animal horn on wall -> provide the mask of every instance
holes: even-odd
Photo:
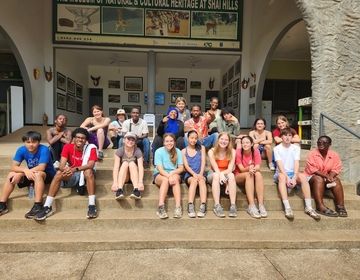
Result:
[[[40,77],[40,69],[36,68],[34,68],[33,71],[33,75],[35,80],[38,80]]]
[[[48,82],[52,81],[53,74],[51,66],[50,65],[50,70],[48,71],[46,71],[46,67],[44,65],[44,72],[45,78]]]
[[[215,77],[210,77],[209,82],[209,88],[212,89],[213,89],[215,80]]]
[[[93,82],[94,87],[95,86],[98,86],[99,84],[99,83],[101,76],[95,77],[94,78],[91,74],[91,78]]]
[[[247,89],[247,88],[249,84],[250,78],[247,79],[247,80],[244,78],[241,83],[241,85],[243,89]]]
[[[250,72],[252,78],[253,78],[255,84],[256,80],[256,73],[254,72],[255,73]]]

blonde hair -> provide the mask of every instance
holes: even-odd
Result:
[[[186,106],[187,104],[186,99],[183,97],[177,97],[175,103],[176,106],[179,102],[184,102]]]
[[[168,151],[170,155],[170,159],[173,164],[176,165],[177,160],[176,143],[176,138],[174,134],[170,133],[166,133],[163,135],[163,139],[164,141],[166,137],[171,137],[174,141],[174,145],[170,151]]]
[[[219,141],[221,137],[221,136],[225,135],[228,137],[229,141],[228,145],[226,148],[226,158],[230,160],[232,159],[233,144],[232,143],[231,139],[230,134],[226,132],[221,132],[223,133],[220,133],[213,149],[213,154],[215,159],[219,159],[218,158],[220,152]]]
[[[284,121],[285,123],[286,121],[286,126],[289,127],[290,126],[289,123],[288,119],[283,115],[278,115],[280,116],[277,116],[276,120],[275,124],[276,123],[277,126],[277,122],[280,120]]]

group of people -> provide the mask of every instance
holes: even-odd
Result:
[[[267,159],[268,169],[275,171],[274,180],[278,186],[286,218],[295,219],[287,196],[296,188],[302,188],[305,204],[305,213],[316,220],[320,220],[320,215],[335,217],[346,217],[343,188],[339,176],[341,169],[341,162],[338,154],[330,150],[331,138],[323,135],[318,139],[317,148],[309,153],[304,172],[300,172],[300,138],[284,116],[277,116],[276,127],[273,132],[266,130],[266,121],[262,118],[256,119],[252,129],[247,136],[240,134],[240,125],[231,108],[219,109],[219,101],[217,97],[213,97],[210,102],[211,108],[203,114],[199,105],[193,105],[190,112],[186,107],[186,100],[180,96],[160,122],[151,147],[154,167],[153,176],[153,183],[159,187],[158,217],[162,219],[168,218],[165,202],[170,188],[175,200],[174,218],[182,218],[181,181],[189,187],[187,213],[190,218],[205,217],[207,210],[207,184],[211,185],[214,203],[213,211],[216,216],[221,218],[225,217],[224,209],[220,202],[222,193],[230,198],[229,217],[237,217],[236,195],[238,186],[245,192],[248,203],[247,212],[253,218],[266,218],[268,214],[264,202],[264,181],[260,168],[262,159]],[[24,187],[33,186],[35,190],[34,206],[24,216],[30,219],[43,220],[53,214],[52,204],[60,187],[76,187],[78,193],[84,195],[87,189],[89,199],[87,218],[96,218],[98,214],[95,199],[95,162],[104,158],[103,150],[110,145],[108,133],[115,150],[112,189],[118,201],[124,198],[124,185],[129,182],[134,186],[130,198],[140,199],[144,188],[144,170],[150,166],[150,142],[148,138],[149,129],[146,121],[140,118],[140,111],[134,107],[128,120],[124,110],[118,109],[115,121],[111,122],[110,118],[105,117],[100,106],[95,105],[92,109],[93,116],[88,118],[72,132],[66,128],[66,115],[56,115],[54,127],[47,130],[47,140],[50,147],[40,144],[41,136],[38,132],[30,131],[23,136],[24,145],[17,150],[0,197],[0,215],[8,212],[7,202],[15,186]],[[335,202],[335,211],[329,208],[322,202],[326,188],[332,191]],[[200,195],[200,204],[197,211],[194,204],[197,188]],[[42,201],[46,183],[50,185],[44,205]],[[312,207],[311,193],[315,201],[316,209]],[[21,165],[22,161],[26,161],[27,167]],[[210,166],[206,169],[207,161]]]

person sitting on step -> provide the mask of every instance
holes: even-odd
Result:
[[[158,209],[157,214],[160,219],[164,219],[169,218],[165,208],[165,200],[168,192],[169,186],[171,186],[175,201],[175,208],[173,218],[182,218],[181,197],[181,191],[180,184],[181,180],[180,176],[184,170],[183,165],[182,155],[180,150],[175,147],[176,140],[174,135],[166,133],[164,136],[164,145],[160,148],[155,151],[155,155],[154,162],[155,166],[154,173],[154,183],[160,188],[159,193],[159,198]]]
[[[189,189],[188,196],[188,215],[190,218],[194,218],[197,216],[200,218],[205,217],[206,213],[207,189],[206,183],[205,172],[206,154],[205,147],[198,143],[198,136],[197,131],[193,130],[188,132],[188,146],[182,150],[183,163],[185,168],[184,181],[188,185]],[[200,204],[199,210],[196,215],[194,201],[197,187],[199,187],[201,206]]]
[[[181,150],[184,148],[184,123],[178,119],[178,115],[179,113],[177,108],[175,107],[169,107],[168,111],[166,116],[161,120],[157,129],[157,134],[154,139],[152,144],[153,156],[157,149],[163,146],[163,135],[166,133],[171,133],[175,135],[176,139],[176,147]]]
[[[130,179],[132,183],[134,188],[132,193],[129,197],[136,199],[141,199],[141,193],[144,189],[143,179],[144,177],[143,156],[141,150],[136,146],[136,142],[137,138],[136,134],[132,132],[127,132],[124,137],[124,145],[116,151],[114,159],[113,178],[113,183],[111,189],[114,192],[116,192],[115,197],[117,200],[125,198],[124,197],[123,185]]]
[[[64,114],[60,114],[55,117],[54,126],[46,130],[47,141],[49,144],[53,162],[54,162],[54,167],[57,168],[59,167],[59,163],[61,156],[61,152],[63,148],[64,145],[70,143],[72,139],[71,134],[71,130],[67,128],[66,127],[67,122],[67,118]]]
[[[294,220],[294,215],[288,200],[288,192],[299,184],[301,185],[302,192],[304,196],[305,204],[305,213],[317,221],[321,218],[312,207],[310,187],[305,174],[299,172],[300,152],[300,146],[298,145],[292,144],[293,133],[290,128],[284,128],[280,134],[282,140],[281,143],[274,148],[274,156],[277,166],[274,176],[274,180],[278,187],[279,191],[284,207],[285,213],[285,217],[290,220]]]
[[[18,148],[13,159],[11,170],[7,177],[3,187],[2,193],[0,197],[0,216],[8,212],[7,201],[13,191],[16,184],[21,188],[27,187],[32,188],[35,192],[34,206],[25,214],[25,218],[32,219],[42,208],[42,198],[46,184],[50,184],[56,172],[53,165],[49,149],[44,145],[40,144],[41,138],[41,134],[35,131],[28,131],[22,138],[24,145]],[[20,165],[25,160],[27,167]]]
[[[211,165],[212,170],[208,173],[207,178],[208,182],[212,185],[212,192],[214,201],[214,205],[213,212],[217,217],[224,218],[225,216],[223,208],[220,203],[220,194],[221,188],[225,188],[225,194],[230,195],[230,202],[229,217],[237,217],[236,196],[236,191],[237,193],[235,177],[233,173],[235,162],[235,151],[233,148],[231,138],[229,134],[225,132],[220,133],[217,141],[214,147],[209,150],[208,154]]]
[[[339,177],[339,174],[342,168],[341,160],[338,154],[332,150],[329,149],[332,143],[332,139],[327,136],[320,136],[317,141],[317,148],[314,149],[308,154],[305,168],[305,174],[308,176],[309,182],[316,205],[316,211],[320,214],[332,217],[347,217],[348,215],[344,205],[344,193],[342,184]],[[324,194],[326,189],[330,189],[334,197],[335,205],[335,211],[325,206],[323,200]]]
[[[220,118],[221,120],[221,109],[219,109],[219,98],[215,96],[212,96],[210,100],[210,108],[207,112],[207,113],[212,114],[214,114],[215,118],[209,125],[209,129],[208,133],[209,135],[213,133],[218,132],[217,127],[217,122]]]
[[[186,99],[183,97],[177,97],[175,101],[175,105],[178,110],[179,114],[178,115],[178,119],[183,122],[184,122],[190,119],[191,117],[191,115],[189,109],[186,108]]]
[[[221,110],[221,117],[217,119],[217,129],[218,133],[225,132],[229,133],[230,136],[234,146],[240,146],[240,138],[246,135],[240,135],[240,125],[239,121],[235,116],[233,109],[229,107],[226,107]]]
[[[275,143],[277,145],[281,143],[282,142],[282,138],[280,135],[282,129],[288,128],[292,131],[291,132],[293,135],[291,142],[292,144],[296,144],[300,143],[300,138],[295,129],[291,128],[288,119],[283,115],[278,115],[275,122],[277,127],[272,131],[272,135]]]
[[[264,205],[264,182],[263,177],[260,171],[261,160],[261,156],[259,150],[254,148],[253,139],[249,136],[244,136],[241,140],[241,147],[236,149],[236,161],[235,159],[236,168],[234,172],[236,181],[237,184],[242,187],[245,187],[245,191],[248,202],[247,212],[251,217],[256,218],[267,218],[267,212]],[[256,195],[258,204],[258,208],[255,203],[255,193]]]
[[[150,142],[148,138],[149,131],[147,122],[144,119],[140,118],[140,111],[138,108],[134,107],[131,111],[131,118],[124,121],[122,128],[122,134],[124,135],[128,132],[134,132],[137,137],[137,141],[136,143],[138,147],[142,150],[144,158],[144,168],[149,168],[150,164]]]
[[[49,191],[45,201],[43,209],[35,215],[35,220],[44,220],[53,214],[52,204],[59,189],[61,184],[63,188],[79,187],[77,186],[84,187],[86,182],[89,203],[88,206],[87,219],[97,218],[97,210],[95,202],[95,184],[94,169],[97,158],[97,147],[93,144],[86,144],[89,138],[89,132],[84,128],[77,128],[72,132],[73,139],[73,143],[67,144],[64,147],[61,156],[59,169],[56,174],[50,185]]]
[[[254,122],[253,126],[253,130],[249,131],[249,136],[253,139],[254,147],[254,149],[258,149],[262,157],[263,158],[268,160],[268,166],[270,170],[274,171],[275,167],[272,161],[272,145],[273,139],[271,131],[265,130],[266,126],[266,120],[263,118],[257,118]]]
[[[98,149],[98,159],[103,161],[104,156],[103,149],[105,149],[111,144],[107,136],[107,132],[109,124],[110,124],[111,120],[110,118],[104,116],[103,109],[98,105],[94,105],[91,109],[93,116],[86,118],[84,122],[79,127],[86,128],[89,133],[89,137],[88,142],[95,145]]]
[[[113,145],[111,149],[117,149],[123,146],[123,135],[121,131],[122,127],[123,124],[127,117],[126,118],[126,113],[124,109],[119,109],[117,110],[116,119],[112,122],[110,123],[109,128],[109,135]]]

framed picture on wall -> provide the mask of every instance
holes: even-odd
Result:
[[[75,96],[67,95],[66,102],[66,110],[70,112],[76,112],[76,108],[77,104],[76,102],[76,98]]]
[[[235,71],[235,76],[239,74],[240,74],[241,70],[241,57],[236,61],[235,66],[234,73]]]
[[[169,78],[168,85],[169,92],[187,92],[187,79],[185,78]]]
[[[255,98],[256,86],[257,85],[254,85],[250,87],[250,96],[248,97],[252,98]]]
[[[83,102],[81,99],[77,99],[76,102],[76,113],[78,114],[82,114],[83,112],[82,108]]]
[[[130,114],[132,109],[135,108],[139,109],[140,114],[141,112],[141,106],[139,105],[122,105],[122,109],[124,109],[127,114]]]
[[[143,89],[143,78],[141,77],[126,77],[125,75],[124,80],[124,90],[129,91],[142,91]]]
[[[222,102],[223,100],[223,106],[226,106],[228,98],[228,89],[227,87],[223,89],[223,97]]]
[[[193,89],[201,89],[201,81],[190,81],[190,88]]]
[[[57,109],[64,110],[66,110],[66,95],[64,95],[59,92],[57,92]]]
[[[118,80],[109,80],[108,83],[108,88],[115,88],[120,89],[120,81]]]
[[[139,96],[140,96],[138,92],[129,92],[128,95],[128,102],[133,103],[139,103]]]
[[[228,82],[229,82],[233,79],[234,75],[234,64],[233,66],[229,68],[228,73]]]
[[[233,85],[233,93],[234,95],[239,93],[239,79],[237,79],[233,82],[232,87]]]
[[[155,95],[155,105],[164,105],[165,103],[165,93],[163,92],[156,92]],[[144,93],[144,103],[147,104],[148,102],[148,93]]]
[[[108,98],[108,102],[111,103],[120,103],[120,95],[109,95]]]
[[[229,98],[232,96],[233,90],[233,85],[231,84],[230,83],[228,89],[227,94]]]
[[[234,109],[238,108],[239,102],[239,94],[237,93],[238,94],[234,94],[233,99],[233,107]]]
[[[190,95],[190,103],[201,103],[201,95]]]
[[[174,93],[172,94],[171,95],[171,103],[175,103],[177,98],[180,97],[184,96],[182,95],[184,94]]]
[[[76,86],[75,85],[75,81],[70,78],[67,78],[67,92],[70,94],[75,95]]]
[[[83,88],[80,84],[76,83],[76,97],[80,99],[83,99]]]
[[[61,90],[66,91],[66,76],[65,76],[62,74],[58,72],[57,71],[56,82],[57,88]]]

